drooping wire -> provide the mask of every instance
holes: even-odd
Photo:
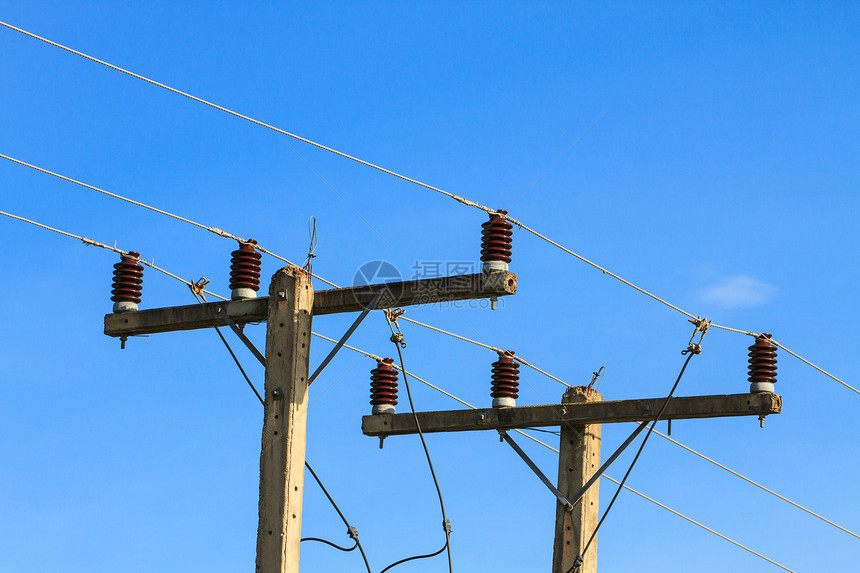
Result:
[[[307,541],[321,542],[341,551],[348,552],[358,548],[365,564],[368,573],[372,573],[365,553],[359,541],[357,529],[349,523],[336,503],[327,490],[322,482],[308,462],[305,459],[305,466],[311,474],[330,503],[346,526],[348,536],[354,540],[354,545],[350,548],[346,548],[328,540],[315,537],[300,538],[300,542]],[[265,407],[265,402],[251,381],[226,339],[216,325],[215,329],[234,361],[261,404]],[[190,288],[192,293],[201,304],[206,301],[201,293],[198,299],[198,290],[203,290],[196,285]]]
[[[335,544],[325,540],[317,538],[306,538],[301,541],[310,540],[323,542],[343,551],[351,551],[357,547],[362,557],[368,573],[372,572],[367,558],[359,539],[358,532],[353,526],[351,526],[329,493],[316,473],[306,460],[305,465],[333,507],[336,511],[347,528],[348,534],[355,541],[355,545],[350,549],[345,549]]]
[[[415,409],[402,352],[403,338],[398,326],[395,333],[396,315],[386,310],[384,314],[392,333],[391,340],[397,350],[404,382],[411,411],[434,484],[438,496],[442,517],[442,522],[446,540],[442,548],[433,553],[409,557],[396,562],[383,569],[380,573],[384,573],[401,564],[415,560],[433,557],[447,550],[449,573],[453,572],[450,544],[451,525],[447,517],[443,497],[425,438],[421,429],[419,420]],[[393,322],[391,316],[395,316]]]
[[[692,357],[700,353],[701,351],[698,344],[690,343],[689,348],[683,352],[688,355],[673,386],[657,414],[654,418],[639,448],[612,498],[594,530],[592,532],[580,554],[575,560],[573,565],[568,569],[567,573],[571,573],[579,568],[585,555],[596,536],[599,529],[611,510],[621,490],[637,462],[652,432],[671,401],[673,395],[679,384]]]

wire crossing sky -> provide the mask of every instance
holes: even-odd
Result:
[[[780,346],[778,384],[786,408],[761,428],[750,419],[675,421],[672,436],[722,469],[651,440],[628,484],[755,552],[740,551],[667,512],[622,494],[600,531],[600,568],[650,570],[633,556],[656,547],[664,557],[658,570],[755,570],[779,566],[793,570],[852,570],[858,503],[849,486],[856,462],[843,455],[854,429],[851,403],[795,356],[848,387],[857,368],[851,332],[833,332],[859,310],[854,299],[857,195],[857,75],[849,73],[860,21],[855,7],[549,5],[336,7],[262,6],[176,9],[165,2],[139,7],[39,3],[4,6],[2,132],[5,254],[8,357],[0,445],[6,489],[0,533],[12,549],[0,556],[0,570],[33,571],[32,546],[48,537],[39,571],[237,570],[253,560],[259,456],[259,413],[231,357],[210,334],[183,333],[131,339],[125,351],[101,333],[101,316],[109,310],[111,260],[21,220],[82,239],[65,228],[136,251],[175,277],[208,277],[212,293],[226,291],[232,245],[188,225],[174,225],[158,213],[91,194],[68,194],[68,182],[94,182],[137,202],[254,238],[280,261],[306,259],[310,216],[318,221],[314,271],[338,284],[352,284],[363,264],[382,259],[408,279],[475,270],[482,216],[404,188],[404,180],[314,147],[299,157],[282,140],[133,80],[12,32],[14,27],[183,89],[303,135],[410,174],[405,183],[429,181],[486,210],[512,205],[510,214],[572,254],[587,252],[600,270],[619,269],[678,309],[693,308],[743,334],[771,332]],[[430,327],[407,330],[409,363],[425,383],[412,389],[419,410],[488,405],[490,363],[503,347],[529,358],[518,404],[557,403],[562,384],[587,384],[603,365],[606,400],[662,395],[691,327],[630,289],[619,289],[515,229],[513,267],[520,289],[492,311],[477,304],[410,308],[402,319]],[[440,528],[420,447],[407,439],[387,439],[384,450],[360,433],[373,357],[392,356],[384,325],[367,323],[350,340],[359,358],[338,355],[312,390],[307,451],[328,492],[358,528],[372,569],[425,550]],[[450,521],[453,567],[479,571],[493,561],[493,547],[507,548],[495,571],[545,567],[551,557],[553,500],[527,469],[492,437],[476,433],[426,436]],[[684,383],[690,394],[745,393],[748,338],[712,334]],[[342,541],[342,524],[320,490],[305,493],[304,536]],[[363,561],[320,544],[304,544],[301,561],[310,570],[364,570]],[[190,304],[185,288],[147,273],[143,287],[143,308]],[[313,329],[337,339],[350,318],[319,317]],[[534,461],[553,476],[558,458],[531,440]],[[408,564],[414,571],[436,571],[445,564],[438,557]],[[48,168],[67,182],[30,173],[11,162]],[[612,450],[627,431],[605,427],[604,446]],[[498,524],[515,515],[517,527],[485,529],[488,507]],[[251,382],[261,382],[262,372],[237,348]],[[311,359],[316,364],[330,347],[316,344]],[[802,551],[811,543],[828,549],[822,555]],[[259,347],[263,328],[247,328]],[[34,412],[53,424],[33,427]]]

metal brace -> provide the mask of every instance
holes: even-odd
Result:
[[[498,431],[502,439],[507,442],[532,470],[547,487],[557,498],[561,504],[565,507],[566,511],[573,511],[573,505],[552,483],[541,471],[518,445],[509,437],[504,429],[499,429]]]
[[[331,351],[308,379],[308,386],[312,383],[324,369],[337,353],[371,310],[373,310],[380,299],[384,291],[380,291],[364,309],[359,316],[337,343]]]
[[[228,314],[223,307],[218,307],[217,311],[218,315],[234,332],[255,356],[265,368],[267,363],[265,358],[247,337],[242,330]]]

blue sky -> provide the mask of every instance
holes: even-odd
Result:
[[[860,12],[854,3],[243,3],[93,3],[7,2],[0,9],[1,20],[265,122],[494,208],[500,208],[551,238],[696,315],[739,329],[770,332],[788,347],[856,387],[858,155],[860,151]],[[4,365],[0,406],[0,572],[247,571],[255,559],[261,408],[213,331],[183,332],[130,340],[126,351],[102,333],[115,254],[4,217],[0,220]],[[477,262],[484,212],[267,130],[3,28],[0,32],[0,153],[259,242],[292,261],[303,262],[308,250],[308,219],[317,219],[316,274],[346,286],[366,261],[386,260],[410,277],[413,265]],[[525,232],[515,231],[512,270],[519,274],[519,292],[498,308],[409,308],[407,316],[519,354],[570,384],[587,383],[598,366],[607,367],[601,390],[607,400],[665,395],[677,375],[692,328],[684,317]],[[436,550],[443,541],[436,495],[416,436],[387,439],[384,450],[359,431],[374,361],[345,349],[311,388],[307,456],[361,537],[374,571],[402,557]],[[675,422],[673,437],[853,531],[860,530],[855,444],[858,395],[780,351],[778,389],[785,409],[759,429],[755,418]],[[528,571],[550,569],[555,500],[512,451],[488,432],[428,436],[451,523],[454,566],[457,571]],[[654,436],[627,484],[796,571],[854,571],[859,541]],[[213,291],[228,295],[230,240],[3,160],[1,210],[131,251],[188,280],[208,277]],[[778,568],[625,491],[599,533],[600,571],[766,571]],[[478,406],[489,406],[490,351],[405,323],[407,369]],[[746,335],[711,330],[679,387],[680,396],[746,392]],[[338,517],[308,477],[303,533],[348,542]],[[181,283],[147,269],[142,308],[194,303]],[[304,543],[303,571],[363,571],[360,557]],[[524,368],[519,404],[557,403],[565,387]],[[353,344],[377,355],[393,355],[382,315],[371,315],[354,336]],[[459,404],[417,383],[412,387],[419,410],[454,409]],[[523,439],[521,444],[550,477],[556,474],[557,455]],[[321,316],[313,330],[337,339],[354,317]],[[608,455],[631,428],[603,427],[603,454]],[[401,566],[416,573],[447,570],[442,557]],[[236,343],[246,369],[261,386],[263,369]],[[330,344],[314,339],[311,368],[329,352]],[[283,263],[267,256],[262,275],[268,278]],[[632,456],[626,454],[608,474],[619,479]],[[604,480],[600,496],[604,508],[614,488]],[[266,329],[257,325],[250,336],[262,347]]]

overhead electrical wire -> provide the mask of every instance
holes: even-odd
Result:
[[[725,466],[671,438],[655,430],[658,435],[718,466],[744,480],[819,519],[859,539],[858,534],[785,497],[776,492]],[[126,251],[77,235],[48,226],[29,219],[6,212],[0,211],[0,214],[65,236],[79,240],[86,245],[90,245],[109,250],[122,255],[127,255]],[[407,317],[403,316],[400,318],[431,330],[498,352],[497,348]],[[412,377],[439,392],[473,409],[477,408],[414,374],[408,373]],[[193,290],[194,284],[155,265],[140,258],[141,263],[183,283]],[[569,387],[572,386],[528,362],[520,356],[515,356],[519,361],[541,373]],[[0,156],[51,175],[56,175],[48,171],[0,154]],[[363,351],[351,346],[345,345],[350,349],[380,361],[381,357]],[[525,437],[542,445],[547,446],[543,442],[521,431],[516,431]],[[211,291],[200,289],[205,293],[222,300],[228,299]],[[62,176],[56,176],[62,179],[77,183],[89,188],[90,186]],[[331,342],[337,341],[314,332],[312,334]],[[753,333],[731,329],[723,328],[744,334],[753,335]],[[208,228],[202,225],[191,222],[199,227]],[[184,220],[186,219],[169,214],[175,218]],[[253,389],[253,386],[246,375],[246,379]],[[160,213],[160,210],[146,206]],[[784,350],[785,346],[779,345]],[[804,361],[802,357],[797,357]],[[712,324],[711,326],[720,327]]]
[[[760,489],[801,510],[860,540],[860,535],[842,526],[799,504],[755,481],[728,467],[705,455],[679,442],[655,429],[654,433],[693,454],[701,458],[743,480]]]
[[[706,526],[623,484],[622,487],[706,530],[761,558],[786,570],[791,570]],[[86,245],[92,245],[126,255],[125,251],[64,231],[21,217],[0,211],[2,215],[66,236],[80,240]],[[410,372],[410,376],[430,387],[463,404],[472,409],[477,409],[475,406],[447,392]],[[519,430],[513,430],[521,435],[558,454],[558,449]],[[185,284],[190,287],[192,283],[154,265],[141,260],[141,262]],[[344,343],[344,347],[381,362],[382,357]],[[336,344],[336,340],[312,331],[312,335]],[[200,289],[205,292],[222,300],[227,300],[225,297]],[[621,483],[604,474],[604,477],[617,484]],[[829,521],[824,520],[841,529],[847,531],[843,528]],[[403,371],[401,367],[395,364],[391,366]],[[670,440],[680,446],[687,448],[674,440]],[[803,508],[786,499],[791,504]],[[659,431],[655,433],[662,436]]]
[[[602,477],[639,496],[705,530],[766,561],[782,569],[791,573],[795,573],[794,571],[775,561],[726,536],[679,512],[626,485],[622,485],[619,481],[605,474]]]
[[[396,327],[398,332],[395,334],[396,318],[392,321],[391,314],[386,311],[384,315],[392,333],[391,341],[396,348],[400,363],[403,380],[407,393],[410,409],[438,497],[441,511],[443,528],[446,540],[442,548],[434,553],[414,556],[400,560],[384,568],[380,573],[384,573],[403,563],[420,559],[429,558],[446,551],[449,573],[453,573],[453,568],[450,544],[451,525],[447,517],[442,493],[425,438],[423,434],[414,404],[408,377],[405,366],[402,350],[402,346],[405,346],[402,335],[399,331],[399,326]]]
[[[151,84],[287,136],[411,183],[447,196],[461,203],[495,215],[495,210],[475,202],[339,151],[212,103],[88,55],[4,22],[0,22],[3,26]],[[580,255],[510,216],[504,216],[512,223],[619,281],[694,320],[695,316]],[[213,227],[209,227],[138,202],[88,185],[1,154],[3,158],[114,197],[177,219],[210,231],[221,236],[244,242],[242,239]],[[778,347],[854,392],[860,394],[859,390],[777,342],[772,342]],[[82,240],[86,244],[103,247],[122,254],[127,253],[79,236],[66,233],[1,211],[4,215]],[[417,324],[496,351],[499,349],[442,330],[411,319],[404,319]],[[758,337],[758,333],[712,324],[716,328]],[[790,503],[857,537],[857,535],[786,499]],[[188,282],[141,259],[142,263],[192,286]],[[564,384],[568,384],[523,360],[517,360]],[[291,264],[291,262],[259,246],[260,251]],[[335,284],[315,276],[330,285]],[[212,293],[208,293],[219,298],[224,298]]]
[[[369,162],[239,113],[213,103],[89,55],[5,22],[0,21],[2,26],[89,60],[184,97],[289,137],[382,172],[421,187],[440,193],[461,203],[481,210],[490,214],[499,215],[495,210],[447,191],[419,181]],[[697,317],[584,257],[517,220],[505,214],[504,217],[512,223],[549,243],[611,277],[696,321]],[[789,353],[858,394],[860,391],[811,362],[784,347],[780,346]],[[753,336],[755,333],[730,328],[714,324],[712,326]],[[260,251],[285,261],[290,262],[260,247]],[[219,230],[198,225],[214,232]],[[325,279],[317,278],[329,284]]]
[[[86,245],[94,246],[112,251],[124,256],[129,256],[128,252],[122,250],[88,238],[54,228],[23,217],[17,216],[6,212],[0,211],[0,215],[21,221],[66,236],[79,240]],[[141,258],[137,259],[140,263],[179,281],[190,287],[194,284],[175,275]],[[222,300],[229,300],[224,297],[215,293],[201,289],[204,292]]]
[[[0,214],[72,238],[79,240],[86,244],[113,251],[124,256],[129,255],[126,251],[64,231],[15,215],[0,210]],[[368,571],[370,573],[370,567],[363,549],[360,544],[357,532],[347,521],[340,510],[308,463],[306,461],[306,466],[320,486],[327,497],[348,528],[348,533],[355,541],[355,546],[359,548]],[[226,340],[216,326],[216,330],[251,388],[260,402],[265,405],[264,401],[245,372],[235,354]],[[189,286],[196,297],[196,287],[193,283],[152,264],[142,259],[138,259],[141,263],[167,275]],[[309,540],[319,541],[345,551],[351,551],[351,549],[345,549],[331,542],[316,538],[309,538]],[[201,288],[200,291],[223,300],[227,300],[226,298]]]
[[[120,195],[99,188],[0,153],[0,157],[9,161],[84,187],[89,189],[181,221],[211,232],[222,237],[232,239],[244,244],[251,244],[257,250],[294,266],[298,265],[258,244],[253,244],[242,238],[216,227],[211,227]],[[860,395],[860,390],[852,386],[774,340],[770,342],[854,392]],[[614,277],[642,292],[664,303],[687,316],[696,324],[702,320],[664,301],[620,277],[586,259],[582,259],[605,273]],[[434,327],[416,320],[404,317],[405,320],[429,329],[499,352],[501,349]],[[708,326],[757,338],[762,334],[751,331],[745,331],[708,322]],[[569,387],[567,383],[532,364],[521,357],[514,357],[517,361]],[[335,288],[339,288],[337,284],[311,272],[311,276]],[[576,253],[569,251],[573,255],[581,259]],[[520,224],[514,220],[510,219],[513,223]]]

